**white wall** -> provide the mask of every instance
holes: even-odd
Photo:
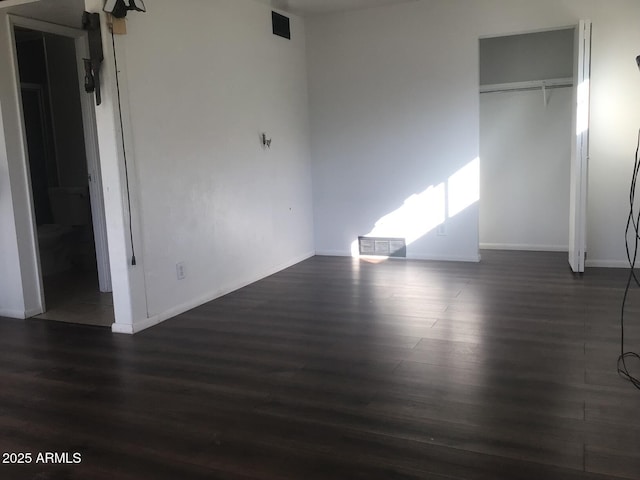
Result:
[[[128,105],[127,121],[130,125],[128,160],[133,173],[132,195],[141,223],[136,235],[139,266],[143,271],[148,318],[161,319],[256,280],[313,254],[313,235],[304,24],[299,18],[292,18],[292,41],[274,36],[271,30],[271,9],[252,0],[188,1],[154,1],[147,14],[129,14],[128,35],[117,39]],[[273,139],[271,149],[264,149],[260,142],[261,131]],[[176,263],[183,261],[187,278],[177,280]]]
[[[419,225],[426,233],[407,247],[407,257],[478,260],[478,205],[474,204],[446,221],[447,236],[436,236],[436,227],[444,218],[443,205],[449,178],[478,157],[478,37],[474,29],[456,28],[459,21],[455,2],[447,2],[420,2],[312,18],[308,23],[310,84],[316,249],[319,253],[350,255],[352,242],[359,236],[369,234],[383,218],[409,202],[420,203],[420,194],[431,195],[427,190],[432,186],[433,197],[416,208],[395,228],[386,229],[386,236],[405,236],[405,225]]]
[[[623,230],[626,217],[625,203],[632,166],[636,129],[640,124],[640,76],[633,61],[640,50],[640,3],[633,0],[567,0],[560,3],[554,0],[426,0],[414,3],[314,18],[308,22],[313,166],[317,251],[347,254],[352,238],[367,231],[380,217],[397,207],[410,195],[439,182],[479,155],[479,74],[478,41],[481,37],[528,32],[576,25],[583,17],[593,21],[591,122],[591,154],[588,207],[588,251],[591,264],[622,265],[624,258]],[[428,235],[409,250],[413,256],[468,258],[475,256],[478,240],[478,208],[473,207],[450,221],[448,237]]]
[[[544,106],[541,90],[481,94],[480,107],[481,198],[480,217],[480,241],[483,248],[500,248],[568,251],[569,202],[570,146],[572,91],[570,87],[548,90],[548,105]]]

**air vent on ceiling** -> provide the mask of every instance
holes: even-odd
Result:
[[[392,257],[406,257],[406,242],[404,238],[369,237],[363,236],[358,237],[359,243],[359,251],[360,255],[366,255]]]

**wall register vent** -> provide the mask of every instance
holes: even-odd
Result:
[[[402,258],[406,257],[406,242],[404,238],[395,238],[373,237],[360,236],[358,239],[359,243],[359,251],[360,255],[366,255],[392,257],[397,257]]]
[[[273,34],[287,39],[291,39],[290,20],[289,18],[276,12],[272,12],[272,18]]]

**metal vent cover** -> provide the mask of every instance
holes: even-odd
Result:
[[[406,258],[406,240],[402,238],[376,237],[360,236],[358,239],[360,255],[380,256]]]
[[[272,20],[273,34],[291,40],[290,18],[273,11],[272,11]]]

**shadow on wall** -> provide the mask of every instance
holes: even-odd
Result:
[[[447,220],[454,217],[480,200],[480,158],[475,158],[449,177],[446,181],[430,186],[421,193],[414,194],[407,198],[399,208],[385,215],[375,222],[374,228],[364,236],[371,237],[404,238],[408,246],[425,236]],[[356,239],[351,245],[351,253],[353,257],[359,257],[359,243]]]

